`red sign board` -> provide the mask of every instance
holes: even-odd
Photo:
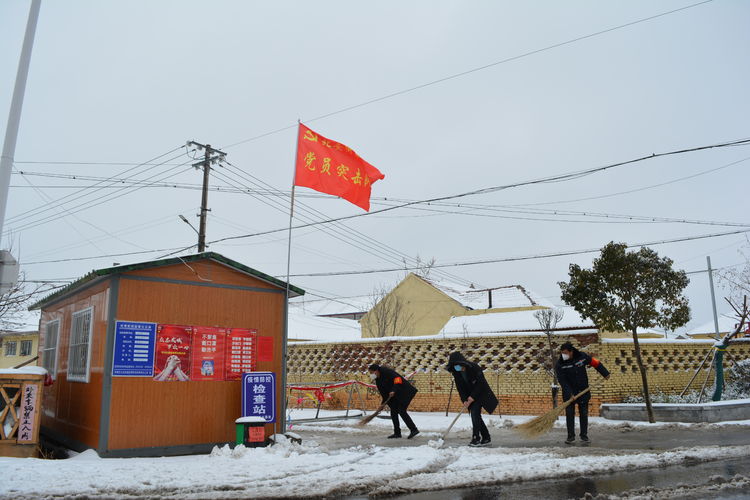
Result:
[[[175,325],[158,325],[156,337],[156,351],[154,373],[154,380],[163,381],[171,380],[186,381],[190,380],[191,365],[190,361],[192,337],[192,327]]]
[[[241,380],[242,373],[255,371],[257,352],[257,330],[253,329],[238,329],[232,328],[227,335],[226,362],[226,380]]]
[[[200,380],[223,381],[225,378],[225,351],[226,329],[222,328],[204,327],[193,327],[192,352],[192,380]]]

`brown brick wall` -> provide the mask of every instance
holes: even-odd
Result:
[[[486,378],[500,400],[499,414],[539,414],[551,408],[550,388],[551,380],[543,366],[547,349],[546,336],[499,336],[476,338],[422,338],[394,341],[375,341],[344,343],[291,344],[289,348],[288,379],[289,384],[320,384],[353,379],[369,382],[366,371],[371,362],[389,365],[404,375],[417,371],[412,380],[419,392],[409,408],[417,411],[445,411],[451,389],[452,376],[444,369],[449,353],[457,350],[484,367]],[[591,368],[589,374],[592,396],[591,412],[596,415],[601,402],[621,402],[623,397],[641,394],[641,381],[631,343],[601,342],[597,335],[555,336],[554,347],[568,340],[601,360],[612,374],[607,382]],[[652,392],[677,393],[681,392],[712,348],[711,343],[640,343]],[[361,387],[352,393],[352,407],[359,407],[362,401],[370,410],[380,403],[379,396]],[[349,395],[349,388],[335,391],[322,407],[329,408],[345,408]],[[750,342],[737,341],[730,348],[730,353],[735,360],[750,358]],[[699,390],[706,377],[705,367],[691,385],[691,389]],[[454,390],[449,411],[456,411],[461,403]],[[299,393],[295,392],[289,404],[296,407]],[[316,406],[309,396],[302,404],[306,407]],[[709,377],[707,387],[712,387],[713,377]],[[732,362],[726,356],[725,369]]]

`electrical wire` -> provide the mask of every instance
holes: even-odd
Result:
[[[336,233],[340,236],[340,240],[350,244],[350,240],[354,239],[372,247],[375,252],[379,252],[386,256],[384,260],[392,262],[396,261],[405,263],[409,262],[416,263],[416,259],[398,250],[355,229],[340,223],[333,224],[337,229]],[[225,160],[223,163],[234,172],[241,177],[257,187],[261,187],[279,192],[275,187],[245,171],[230,162]],[[306,213],[314,220],[325,220],[330,219],[328,215],[302,202],[297,202],[295,205],[298,215],[300,211]],[[443,278],[461,281],[465,281],[463,278],[442,272]],[[283,212],[287,213],[286,204],[283,208]],[[367,252],[372,254],[368,246]]]
[[[185,147],[183,146],[178,146],[164,153],[146,161],[142,164],[118,173],[111,177],[103,180],[97,183],[98,184],[109,182],[112,177],[121,176],[130,172],[138,169],[145,164],[150,164],[158,159],[171,154],[176,151]],[[46,211],[50,209],[41,210],[51,204],[45,204],[40,207],[16,215],[7,219],[5,223],[12,223]],[[79,190],[55,200],[55,206],[63,205],[62,201],[70,198],[79,199],[79,196],[86,196],[89,194],[82,192],[85,190]],[[176,157],[165,160],[163,164],[183,155],[181,154]],[[138,174],[134,174],[127,178],[130,178]]]
[[[444,264],[437,264],[433,267],[439,268],[444,267],[458,267],[507,262],[544,259],[548,258],[583,254],[599,252],[601,248],[592,248],[594,249],[574,250],[522,256],[490,259]],[[646,246],[652,246],[703,239],[739,234],[750,233],[750,229],[676,238],[671,239],[626,245],[626,248],[634,248]],[[370,269],[372,270],[349,271],[297,274],[290,275],[290,277],[326,277],[348,275],[375,274],[378,273],[402,271],[404,269]]]
[[[714,0],[705,0],[700,2],[639,19],[570,39],[520,54],[447,76],[405,89],[391,93],[321,115],[303,121],[307,123],[313,122],[362,107],[416,91],[434,85],[458,78],[500,65],[521,59],[608,33],[646,22],[712,2]],[[290,125],[224,146],[220,149],[226,149],[253,141],[284,131],[297,127],[297,123]]]
[[[86,210],[121,197],[144,188],[142,186],[132,188],[128,187],[123,187],[116,191],[108,193],[97,198],[80,203],[72,207],[67,208],[66,211],[69,214],[77,213],[81,211]],[[189,167],[178,172],[165,176],[164,175],[190,163],[190,160],[181,164],[172,167],[162,172],[154,174],[143,180],[148,180],[161,175],[162,177],[155,182],[162,181],[180,174],[193,168]],[[24,225],[10,228],[9,231],[18,231],[33,228],[57,219],[53,216],[47,216],[46,218],[38,219],[28,222]]]
[[[412,201],[368,212],[355,214],[331,219],[294,226],[293,229],[297,229],[369,216],[415,205],[425,204],[471,196],[485,194],[537,184],[567,181],[602,172],[615,168],[661,157],[737,145],[750,145],[750,139],[740,139],[731,141],[709,145],[652,154],[629,160],[584,170],[566,173],[540,178],[474,190],[457,194]],[[288,228],[280,228],[256,233],[226,237],[209,242],[210,244],[231,240],[259,236],[288,230]]]

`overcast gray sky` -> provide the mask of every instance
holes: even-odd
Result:
[[[596,167],[649,154],[750,137],[747,50],[750,45],[750,2],[717,0],[563,45],[319,119],[315,118],[436,80],[690,5],[689,1],[570,2],[425,1],[403,2],[79,1],[55,2],[43,0],[16,152],[16,173],[12,177],[3,245],[12,237],[29,280],[74,279],[95,268],[148,260],[195,243],[196,234],[177,217],[182,213],[197,227],[200,190],[132,184],[134,180],[199,185],[202,178],[181,146],[190,139],[224,148],[232,165],[216,169],[210,185],[256,189],[261,182],[288,192],[291,183],[297,118],[322,134],[350,146],[387,176],[373,187],[373,209],[384,208],[393,199],[424,199]],[[397,210],[355,219],[333,229],[309,228],[293,232],[292,274],[387,268],[415,255],[443,264],[601,247],[611,240],[636,243],[722,232],[743,227],[538,213],[541,209],[750,224],[744,208],[750,159],[750,147],[733,147],[656,159],[565,182],[532,185],[453,201],[493,207],[435,206]],[[283,197],[210,191],[208,241],[287,226],[289,201]],[[566,279],[569,262],[590,266],[593,254],[444,269],[458,278],[484,286],[520,283],[559,304],[558,281]],[[28,0],[0,1],[0,123],[5,124],[29,6]],[[687,272],[705,269],[707,254],[715,267],[738,264],[744,234],[653,246]],[[286,233],[213,243],[210,249],[277,277],[286,273]],[[402,272],[345,276],[292,278],[293,283],[318,295],[341,297],[368,293],[377,285],[397,282]],[[357,206],[301,188],[298,201],[330,218],[360,213]],[[712,320],[707,274],[692,274],[688,292],[694,316],[691,326]],[[130,179],[113,187],[99,178]],[[157,156],[164,165],[137,166]]]

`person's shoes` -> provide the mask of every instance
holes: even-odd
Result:
[[[476,447],[480,446],[480,442],[479,438],[473,438],[469,444],[468,446],[472,447]]]
[[[587,435],[581,435],[580,438],[581,441],[585,443],[589,443],[590,441],[590,440]]]
[[[413,430],[412,430],[408,436],[407,439],[411,439],[418,435],[421,432],[417,429]]]
[[[565,444],[571,444],[575,442],[575,436],[568,436],[566,440],[565,439]]]
[[[401,433],[393,433],[393,434],[388,436],[388,439],[401,438]]]
[[[491,438],[483,438],[480,442],[478,446],[483,447],[487,447],[491,446]]]

